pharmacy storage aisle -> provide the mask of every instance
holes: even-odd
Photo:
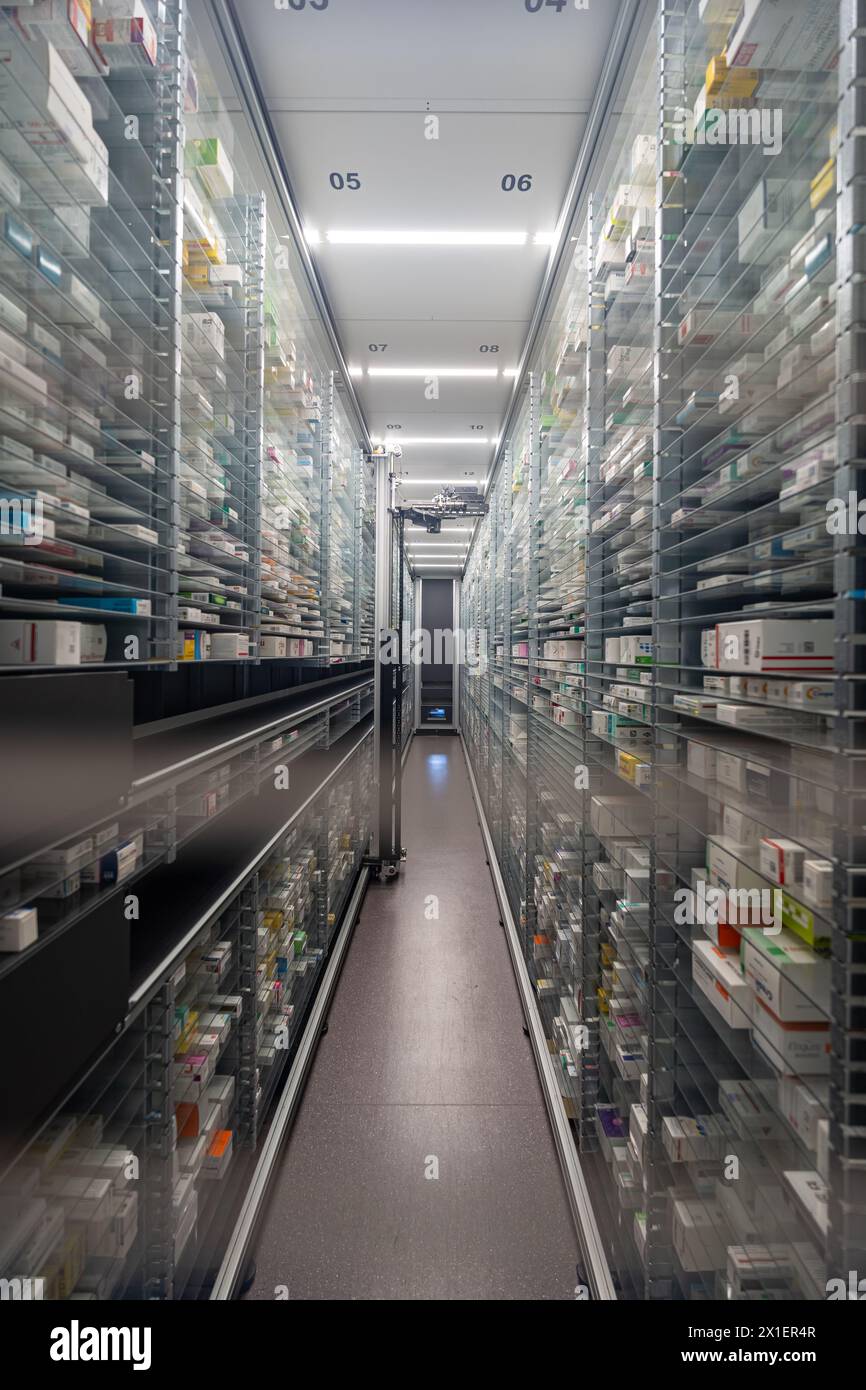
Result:
[[[863,172],[866,0],[275,0],[36,0],[0,10],[0,1048],[0,1294],[93,1303],[236,1300],[256,1241],[260,1268],[250,1298],[572,1298],[684,1306],[853,1299],[866,1285],[863,1071],[866,1006],[866,432]],[[397,768],[418,719],[401,804]],[[460,677],[447,689],[449,641]]]
[[[404,791],[404,837],[409,857],[397,882],[370,887],[315,1062],[263,1223],[256,1251],[257,1275],[249,1297],[305,1299],[563,1299],[575,1297],[577,1245],[494,896],[459,739],[417,737],[408,755]]]

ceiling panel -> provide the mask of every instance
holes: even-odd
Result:
[[[463,447],[420,446],[410,449],[404,447],[402,456],[397,465],[398,472],[410,478],[415,477],[475,481],[486,477],[494,455],[493,447],[481,447],[470,450]]]
[[[502,416],[503,401],[496,403],[496,407],[464,413],[443,412],[436,409],[437,403],[431,403],[431,410],[425,413],[400,411],[392,408],[367,412],[372,435],[379,438],[387,435],[399,443],[401,438],[435,437],[464,438],[468,447],[477,447],[469,442],[478,435],[489,438],[496,437]],[[407,446],[407,456],[411,451],[411,446]]]
[[[316,247],[314,261],[321,274],[337,318],[392,319],[396,316],[412,319],[487,320],[530,316],[548,255],[546,247],[347,247]]]
[[[447,366],[477,369],[513,370],[518,364],[529,316],[529,312],[514,319],[448,319],[437,317],[386,319],[358,319],[338,318],[337,325],[349,365],[381,368],[396,367]]]
[[[384,414],[402,424],[403,415],[425,415],[423,433],[429,434],[433,418],[440,414],[465,416],[461,432],[470,437],[470,425],[483,423],[484,414],[506,403],[512,387],[512,379],[497,378],[491,381],[468,381],[444,378],[372,381],[355,379],[355,384],[364,403],[369,418]],[[438,399],[425,397],[425,389],[431,392],[438,388]],[[425,380],[431,384],[425,388]]]
[[[289,8],[287,0],[253,5],[247,0],[236,0],[235,9],[256,64],[259,82],[270,100],[369,97],[482,98],[506,101],[542,96],[565,99],[592,95],[615,18],[616,0],[592,0],[588,9],[578,9],[568,0],[559,9],[545,2],[537,13],[529,13],[523,0],[437,0],[433,3],[399,0],[324,0],[325,8],[314,9],[312,0],[300,10]]]
[[[438,139],[428,139],[429,121],[423,112],[390,114],[270,113],[291,172],[293,189],[308,223],[319,229],[385,226],[496,228],[537,232],[552,231],[586,123],[585,116],[554,114],[449,114],[438,117]]]

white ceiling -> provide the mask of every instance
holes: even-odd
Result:
[[[406,445],[401,466],[408,478],[484,479],[495,447],[470,443],[473,435],[493,442],[501,429],[514,378],[502,373],[517,366],[551,249],[532,242],[534,234],[554,231],[573,169],[620,0],[590,0],[587,10],[545,0],[535,14],[520,0],[328,0],[323,10],[235,2],[235,8],[286,165],[303,225],[324,235],[328,230],[526,231],[527,245],[514,247],[439,247],[313,246],[312,255],[332,308],[347,364],[365,371],[353,381],[372,436],[467,439],[466,445]],[[368,367],[496,368],[494,378],[438,381],[438,400],[423,379],[369,378]],[[531,189],[503,191],[500,181],[507,175],[531,174]],[[332,188],[330,175],[357,173],[361,188]],[[405,495],[418,501],[432,490],[416,485]],[[438,139],[426,138],[432,114],[438,117]],[[479,352],[481,345],[497,345],[498,352]]]

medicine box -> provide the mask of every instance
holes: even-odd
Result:
[[[651,637],[628,634],[620,638],[620,660],[627,665],[648,665],[652,663],[653,651],[653,646]]]
[[[829,908],[832,903],[833,881],[833,866],[831,861],[813,858],[803,860],[802,896],[810,903],[819,908]]]
[[[24,907],[0,914],[0,952],[8,953],[19,952],[31,945],[38,939],[38,922],[37,909],[33,907]]]
[[[248,634],[222,633],[211,633],[210,660],[231,660],[244,659],[250,657],[250,644]]]
[[[543,649],[544,660],[582,660],[584,656],[584,645],[583,641],[568,639],[561,640],[548,640],[544,642]]]
[[[264,658],[285,658],[287,654],[287,639],[281,636],[265,635],[259,639],[259,655]]]
[[[734,806],[725,805],[722,814],[722,830],[724,838],[733,844],[745,848],[757,848],[761,837],[761,827],[759,823]]]
[[[733,1300],[754,1299],[765,1300],[769,1297],[787,1300],[793,1296],[792,1277],[791,1245],[744,1244],[732,1245],[727,1248],[727,1276],[728,1297]]]
[[[639,1164],[643,1167],[645,1160],[645,1149],[648,1132],[648,1117],[646,1107],[641,1103],[631,1104],[629,1120],[629,1140],[637,1156]]]
[[[830,961],[821,959],[797,937],[784,929],[772,935],[759,928],[745,926],[742,930],[742,966],[745,977],[760,1000],[783,1022],[826,1022],[829,1013],[831,966]]]
[[[199,1133],[196,1137],[184,1138],[178,1145],[178,1150],[181,1172],[196,1177],[203,1166],[209,1142],[208,1137],[205,1133]]]
[[[796,66],[799,71],[829,70],[835,67],[838,48],[838,17],[833,6],[804,5],[801,0],[742,0],[736,25],[728,40],[727,51],[728,61],[731,66],[759,68]]]
[[[811,710],[832,710],[835,702],[833,682],[790,681],[785,683],[785,698],[789,704]]]
[[[778,1122],[772,1107],[772,1083],[733,1079],[719,1081],[719,1106],[731,1122],[738,1134],[746,1138],[763,1139],[774,1137],[778,1130]]]
[[[759,844],[760,871],[775,883],[788,886],[799,883],[802,875],[805,852],[801,846],[790,840],[781,837],[777,838],[763,837]]]
[[[716,777],[716,749],[710,748],[704,744],[695,744],[695,742],[688,742],[687,763],[688,771],[696,777],[711,778]]]
[[[233,1018],[240,1018],[243,1010],[243,997],[239,995],[218,995],[211,995],[207,1001],[210,1008],[230,1014]]]
[[[81,163],[87,158],[87,141],[94,136],[91,104],[58,50],[38,31],[29,42],[14,41],[5,45],[4,60],[0,77],[0,127],[4,131],[20,127],[23,136],[22,145],[32,140],[34,150],[45,147],[47,155],[51,160],[67,151]]]
[[[649,784],[651,776],[651,764],[644,761],[635,754],[619,748],[616,755],[617,761],[617,769],[623,778],[637,786],[644,786]]]
[[[810,1150],[816,1151],[819,1121],[827,1115],[829,1104],[829,1082],[818,1077],[811,1077],[805,1081],[793,1075],[787,1074],[779,1077],[778,1098],[779,1108],[794,1131],[799,1135]]]
[[[829,947],[829,927],[821,918],[817,919],[810,908],[793,897],[789,892],[782,890],[782,925],[815,949],[823,949]]]
[[[198,1104],[202,1103],[209,1083],[213,1075],[214,1059],[214,1052],[184,1053],[175,1056],[174,1064],[176,1096],[187,1102],[191,1100]]]
[[[821,1174],[813,1169],[803,1171],[787,1171],[783,1173],[784,1180],[796,1200],[803,1206],[818,1228],[826,1235],[829,1228],[829,1194],[827,1186]]]
[[[218,314],[196,313],[185,315],[184,324],[187,330],[189,345],[194,351],[203,352],[206,356],[210,353],[216,353],[221,359],[224,355],[224,342],[225,330],[223,321]]]
[[[219,1129],[215,1133],[208,1147],[202,1171],[204,1177],[219,1179],[223,1177],[229,1165],[232,1155],[232,1131],[225,1129]]]
[[[608,1104],[597,1104],[595,1108],[600,1144],[602,1151],[609,1162],[613,1161],[613,1148],[624,1147],[629,1137],[629,1132],[626,1123],[620,1114],[616,1106]]]
[[[770,884],[716,839],[710,838],[707,842],[707,865],[711,881],[718,886],[726,890],[738,888],[753,888],[770,890]]]
[[[712,669],[716,667],[716,629],[714,628],[702,629],[700,636],[701,645],[700,652],[702,666]]]
[[[757,619],[748,621],[717,624],[715,629],[716,667],[720,670],[762,673],[772,675],[795,671],[814,674],[832,670],[834,638],[833,620],[792,620]]]
[[[211,645],[212,633],[199,629],[178,630],[178,647],[177,652],[179,660],[201,660],[208,659],[211,654]]]
[[[803,1075],[825,1075],[829,1073],[830,1050],[829,1024],[802,1022],[783,1022],[769,1009],[760,996],[755,995],[753,1014],[753,1040],[778,1072],[793,1071]]]
[[[135,1156],[129,1148],[104,1144],[95,1144],[87,1148],[71,1148],[66,1150],[54,1171],[71,1176],[93,1178],[109,1178],[115,1193],[122,1193],[130,1180],[129,1174],[134,1171]]]
[[[102,52],[112,71],[140,68],[150,69],[156,65],[158,53],[157,34],[143,5],[141,0],[126,0],[126,3],[116,4],[115,9],[123,11],[104,18],[95,19],[93,29],[94,44]]]
[[[673,1201],[673,1246],[680,1264],[686,1272],[714,1271],[724,1263],[728,1238],[723,1212],[716,1202],[694,1199]]]
[[[762,1233],[760,1221],[732,1183],[719,1178],[715,1185],[714,1197],[735,1240],[743,1243],[759,1241]]]
[[[188,142],[187,151],[190,167],[195,168],[197,175],[211,197],[217,199],[230,198],[234,193],[234,173],[223,143],[215,137],[201,139],[194,139]]]
[[[80,627],[80,659],[82,663],[102,662],[106,659],[108,643],[106,626],[84,622]]]
[[[37,620],[33,621],[6,619],[0,621],[0,664],[79,665],[81,661],[81,623],[61,620]]]
[[[88,836],[82,839],[42,852],[32,860],[29,864],[48,869],[62,869],[71,873],[83,866],[93,854],[94,846],[94,837]]]
[[[713,1116],[683,1117],[663,1117],[662,1126],[662,1137],[664,1148],[673,1162],[694,1162],[720,1158],[724,1154],[725,1134],[718,1120]]]
[[[732,1028],[749,1028],[751,1020],[751,996],[749,988],[740,971],[738,956],[732,952],[726,952],[710,942],[697,939],[692,942],[692,976],[695,983],[712,1004],[727,1025]]]

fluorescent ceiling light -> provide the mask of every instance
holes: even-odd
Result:
[[[348,366],[349,376],[358,378],[363,376],[364,369],[360,366]]]
[[[402,437],[394,435],[385,437],[385,444],[416,445],[434,446],[439,445],[455,446],[466,445],[489,445],[493,443],[492,439],[482,436],[448,437]]]
[[[364,230],[344,230],[332,229],[325,232],[326,241],[333,245],[412,246],[468,246],[489,247],[525,246],[528,240],[528,233],[524,231],[471,231],[449,230]],[[311,243],[307,233],[308,244],[317,244],[321,239],[318,233],[314,233],[315,241]]]
[[[308,245],[316,245],[320,244],[322,239],[319,231],[313,228],[309,228],[304,230],[304,236]]]
[[[438,367],[392,368],[368,367],[367,372],[369,377],[413,378],[417,377],[480,378],[496,377],[498,373],[498,368],[460,368]]]
[[[423,567],[444,568],[463,568],[462,564],[458,564],[446,563],[438,564],[435,562],[419,562],[413,566],[415,569]]]
[[[533,243],[536,245],[553,245],[557,239],[557,232],[536,232],[533,237]]]

